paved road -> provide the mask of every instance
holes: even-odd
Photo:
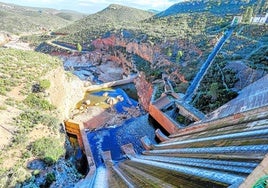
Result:
[[[231,28],[225,32],[221,38],[220,38],[212,51],[205,62],[203,64],[198,73],[195,77],[191,84],[188,88],[184,97],[184,99],[186,102],[190,102],[191,101],[193,96],[197,90],[204,76],[209,68],[213,62],[214,59],[226,41],[232,34],[234,29],[232,28]]]

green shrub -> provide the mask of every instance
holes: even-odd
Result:
[[[32,108],[43,110],[52,110],[56,108],[46,100],[41,98],[41,97],[35,94],[29,94],[25,100],[24,101],[25,104]]]
[[[16,119],[16,120],[20,127],[21,127],[27,131],[28,130],[31,128],[32,128],[41,123],[42,124],[52,128],[56,128],[59,122],[59,121],[56,117],[46,114],[42,114],[41,112],[32,110],[28,110],[20,114]]]
[[[64,155],[65,152],[59,140],[48,138],[47,138],[44,137],[37,140],[32,144],[32,149],[31,147],[32,152],[36,157],[40,157],[43,160],[49,165],[51,165],[55,163],[60,157]]]
[[[42,79],[39,83],[41,89],[44,90],[49,89],[49,88],[51,84],[49,80],[45,79],[43,81]]]
[[[24,143],[27,139],[25,135],[25,134],[18,132],[20,133],[16,133],[15,137],[13,139],[13,145],[12,143],[13,146],[21,143]]]
[[[59,119],[53,116],[47,114],[43,114],[45,115],[42,115],[41,119],[41,123],[47,126],[52,128],[56,128],[59,123]]]
[[[174,89],[176,91],[174,92],[181,93],[185,93],[188,87],[189,87],[189,83],[188,82],[186,83],[183,82],[181,83]]]
[[[82,47],[79,42],[78,44],[77,42],[77,49],[80,53],[82,51]]]
[[[0,106],[0,112],[2,110],[6,110],[7,108],[7,106],[3,105]]]
[[[5,104],[11,106],[15,106],[16,105],[16,101],[12,98],[8,98],[5,100]]]
[[[0,88],[0,95],[6,96],[6,91],[7,93],[6,88],[2,87],[0,87]]]
[[[33,124],[37,124],[41,122],[41,116],[39,112],[37,111],[26,111],[22,113],[17,117],[17,121],[20,123],[25,122],[28,124],[30,123]]]
[[[48,173],[46,176],[46,186],[50,186],[56,179],[56,177],[54,173]]]

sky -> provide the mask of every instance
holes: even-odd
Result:
[[[153,9],[162,11],[174,4],[182,1],[184,0],[130,0],[0,0],[0,2],[16,4],[25,6],[42,7],[58,9],[60,10],[63,9],[73,10],[88,14],[96,13],[97,12],[107,7],[108,5],[113,4],[119,4],[123,5],[137,8],[145,10]]]

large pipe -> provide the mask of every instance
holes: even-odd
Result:
[[[264,129],[250,131],[235,133],[223,135],[214,136],[202,138],[198,138],[194,139],[180,141],[167,143],[164,143],[156,145],[155,148],[159,148],[169,146],[173,146],[185,144],[201,142],[212,141],[218,140],[222,140],[238,138],[247,138],[255,136],[259,136],[268,135],[268,128]]]
[[[246,146],[236,146],[218,147],[214,147],[194,148],[190,148],[176,149],[172,149],[154,150],[146,151],[143,153],[148,154],[177,154],[175,153],[184,154],[190,153],[195,154],[199,154],[203,153],[212,154],[218,154],[233,153],[231,154],[238,153],[251,153],[264,154],[268,153],[268,145],[250,145]]]
[[[188,158],[167,157],[159,156],[137,156],[137,158],[151,161],[155,161],[173,164],[183,165],[197,167],[201,168],[214,169],[222,171],[226,171],[242,173],[246,173],[248,174],[252,172],[257,165],[257,163],[238,162],[234,162],[217,160],[202,159]]]
[[[137,158],[131,158],[132,161],[139,163],[157,167],[165,169],[182,173],[190,176],[194,176],[198,177],[203,178],[217,182],[225,183],[230,185],[235,184],[238,182],[242,182],[244,179],[244,177],[223,172],[219,172],[214,170],[198,169],[200,168],[189,167],[178,165],[164,163],[162,162],[150,161]]]

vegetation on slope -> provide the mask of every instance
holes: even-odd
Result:
[[[197,108],[206,113],[208,113],[214,110],[235,97],[239,88],[235,88],[235,82],[240,81],[245,87],[267,73],[268,69],[268,62],[267,60],[268,56],[267,35],[268,25],[248,25],[242,24],[236,28],[233,34],[223,47],[220,53],[215,59],[213,64],[204,78],[198,91],[194,98],[193,103]],[[246,70],[240,69],[237,66],[235,71],[229,68],[233,63],[241,64],[244,65]],[[260,75],[255,77],[256,74]]]
[[[255,11],[254,12],[255,14],[264,13],[267,11],[268,7],[267,1],[263,0],[192,0],[190,1],[181,2],[176,4],[175,4],[169,8],[162,12],[161,12],[155,16],[161,17],[173,15],[178,14],[188,13],[203,12],[209,12],[216,15],[223,16],[230,14],[240,14],[244,12],[247,7],[254,7]]]
[[[133,8],[113,4],[105,9],[95,14],[90,15],[66,27],[57,31],[64,33],[68,33],[69,37],[64,41],[69,42],[83,42],[84,40],[88,41],[103,35],[107,32],[113,30],[117,29],[122,28],[121,25],[132,25],[139,21],[146,19],[152,16],[154,14],[149,12]]]
[[[74,21],[79,20],[85,17],[87,15],[78,12],[66,10],[61,10],[61,11],[56,13],[55,15],[69,21]]]
[[[265,1],[260,0],[228,1],[190,1],[176,4],[172,7],[177,7],[180,12],[172,12],[167,9],[164,17],[152,16],[146,12],[117,5],[112,5],[100,12],[89,16],[58,31],[69,35],[57,39],[58,42],[69,43],[75,46],[79,44],[83,45],[83,50],[95,50],[91,42],[98,38],[108,38],[115,34],[117,39],[121,40],[127,43],[135,43],[146,46],[156,51],[151,57],[152,61],[150,62],[128,52],[124,46],[110,47],[102,53],[111,54],[124,54],[127,60],[133,63],[137,69],[145,71],[148,78],[152,81],[155,79],[160,78],[162,73],[166,73],[170,75],[177,71],[183,75],[187,81],[191,81],[194,77],[198,69],[205,60],[219,38],[228,27],[234,15],[241,13],[246,14],[248,8],[254,8],[254,13],[263,12],[267,4]],[[263,45],[267,41],[266,37],[267,26],[256,26],[244,24],[238,26],[230,40],[225,44],[219,57],[215,58],[215,65],[211,67],[209,75],[218,75],[219,77],[211,82],[209,80],[202,83],[198,96],[200,101],[208,101],[202,97],[204,93],[209,94],[209,103],[211,103],[209,108],[203,109],[203,105],[195,99],[194,104],[205,112],[209,112],[218,107],[235,96],[232,87],[237,80],[233,70],[224,69],[226,65],[235,60],[242,60],[245,65],[255,69],[267,70],[266,59],[267,48]],[[176,91],[184,93],[189,83],[182,82],[177,78],[171,78]],[[211,95],[209,89],[220,90],[216,97]],[[137,15],[136,10],[145,15],[138,19],[132,16]],[[226,75],[226,81],[223,82],[222,73]],[[217,97],[223,100],[217,101]],[[142,65],[146,63],[146,68]],[[197,51],[202,52],[197,54]],[[261,4],[265,6],[258,6]]]
[[[42,159],[49,165],[55,163],[65,152],[63,148],[64,136],[59,133],[59,121],[57,117],[57,112],[54,106],[49,103],[44,92],[50,85],[49,81],[42,78],[47,72],[61,65],[59,60],[46,55],[35,52],[0,48],[0,96],[1,113],[4,114],[10,111],[19,113],[12,115],[14,118],[9,120],[11,114],[1,118],[1,129],[9,130],[8,134],[12,134],[12,139],[9,144],[1,145],[0,160],[1,169],[0,172],[0,185],[6,187],[14,187],[32,176],[31,171],[27,169],[27,163],[31,162],[34,158],[38,158]],[[39,148],[46,148],[42,154]],[[38,84],[39,90],[36,89]]]
[[[170,40],[179,39],[187,39],[191,41],[193,38],[202,40],[201,39],[206,36],[204,34],[206,28],[212,26],[224,27],[228,24],[231,19],[230,16],[224,19],[214,16],[210,14],[198,14],[186,14],[176,15],[168,17],[162,18],[150,18],[145,20],[139,21],[125,22],[117,21],[109,23],[104,23],[99,21],[93,22],[96,24],[91,24],[91,22],[82,22],[78,21],[76,26],[76,24],[67,26],[64,30],[59,30],[62,31],[66,30],[73,31],[69,34],[57,40],[65,42],[74,44],[78,43],[85,44],[90,44],[92,40],[101,37],[109,37],[112,33],[134,41],[140,41],[145,34],[146,36],[145,41],[143,40],[142,42],[148,42],[153,45],[163,41]],[[88,27],[84,27],[85,24]],[[200,38],[201,34],[203,36]],[[102,18],[102,15],[99,16]],[[89,19],[91,16],[88,16]]]
[[[75,20],[82,18],[83,15],[78,13],[68,12],[65,11],[63,12],[57,10],[51,9],[32,8],[28,7],[19,6],[11,4],[0,3],[0,18],[1,16],[0,25],[0,31],[8,32],[14,34],[28,33],[32,32],[47,31],[57,29],[65,26]]]
[[[149,12],[137,9],[124,6],[120,5],[112,4],[103,10],[97,13],[88,16],[80,20],[79,20],[67,27],[60,29],[61,32],[72,33],[73,33],[84,30],[85,29],[91,30],[91,27],[93,27],[96,25],[103,25],[112,26],[115,24],[121,23],[122,22],[126,23],[130,23],[146,19],[152,16],[154,14]]]

